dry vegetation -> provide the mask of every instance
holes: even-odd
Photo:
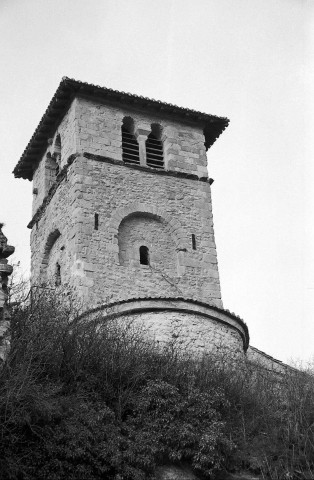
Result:
[[[311,372],[289,371],[281,379],[254,366],[237,364],[224,352],[218,357],[207,356],[197,361],[171,343],[163,348],[146,340],[141,331],[130,322],[122,325],[114,321],[104,323],[100,320],[87,323],[80,322],[73,306],[62,295],[58,297],[48,290],[32,296],[32,301],[23,306],[15,304],[12,313],[12,347],[10,355],[0,372],[0,471],[2,480],[26,480],[135,479],[154,478],[155,466],[169,463],[190,465],[200,478],[214,478],[217,472],[246,470],[272,480],[314,478],[314,384]]]

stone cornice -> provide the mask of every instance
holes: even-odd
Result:
[[[104,162],[125,167],[136,170],[147,172],[153,174],[171,176],[179,178],[189,179],[204,182],[213,183],[213,179],[209,178],[208,176],[204,176],[200,177],[197,175],[179,171],[169,170],[155,169],[151,167],[147,166],[127,164],[121,160],[112,159],[112,158],[104,156],[92,154],[85,151],[82,155],[86,158],[101,162]]]

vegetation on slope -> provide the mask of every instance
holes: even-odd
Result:
[[[267,479],[312,478],[314,470],[314,386],[311,376],[303,372],[289,371],[281,380],[253,366],[237,363],[224,352],[218,357],[203,356],[199,361],[170,343],[163,348],[145,338],[144,332],[130,322],[123,325],[114,321],[103,323],[101,319],[87,323],[78,321],[73,306],[61,296],[43,294],[33,297],[29,305],[17,308],[12,313],[12,347],[10,355],[0,374],[0,475],[3,480],[135,479],[154,478],[155,466],[169,463],[190,465],[201,478],[214,478],[217,472],[249,469]]]

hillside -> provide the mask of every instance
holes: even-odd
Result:
[[[187,350],[182,351],[175,341],[162,348],[152,341],[146,340],[144,332],[130,322],[122,325],[113,320],[104,324],[101,318],[88,322],[80,322],[73,306],[61,296],[40,293],[29,305],[14,307],[11,318],[12,338],[11,352],[0,373],[0,464],[1,480],[42,480],[119,479],[138,480],[156,477],[161,468],[171,465],[177,468],[186,468],[200,479],[228,478],[229,474],[246,471],[259,478],[282,479],[314,478],[314,382],[309,372],[291,371],[279,378],[250,363],[236,364],[225,350],[215,357],[208,355],[196,361]]]

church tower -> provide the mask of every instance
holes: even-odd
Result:
[[[48,282],[56,287],[70,288],[83,305],[86,312],[104,311],[104,315],[138,315],[160,335],[184,330],[186,339],[194,338],[196,347],[205,348],[208,342],[223,342],[245,351],[248,344],[248,334],[246,326],[238,317],[223,309],[221,295],[211,204],[211,180],[208,176],[206,152],[228,125],[227,119],[73,80],[64,77],[14,171],[15,176],[33,181],[33,216],[28,226],[31,230],[31,268],[32,284],[36,285]]]

